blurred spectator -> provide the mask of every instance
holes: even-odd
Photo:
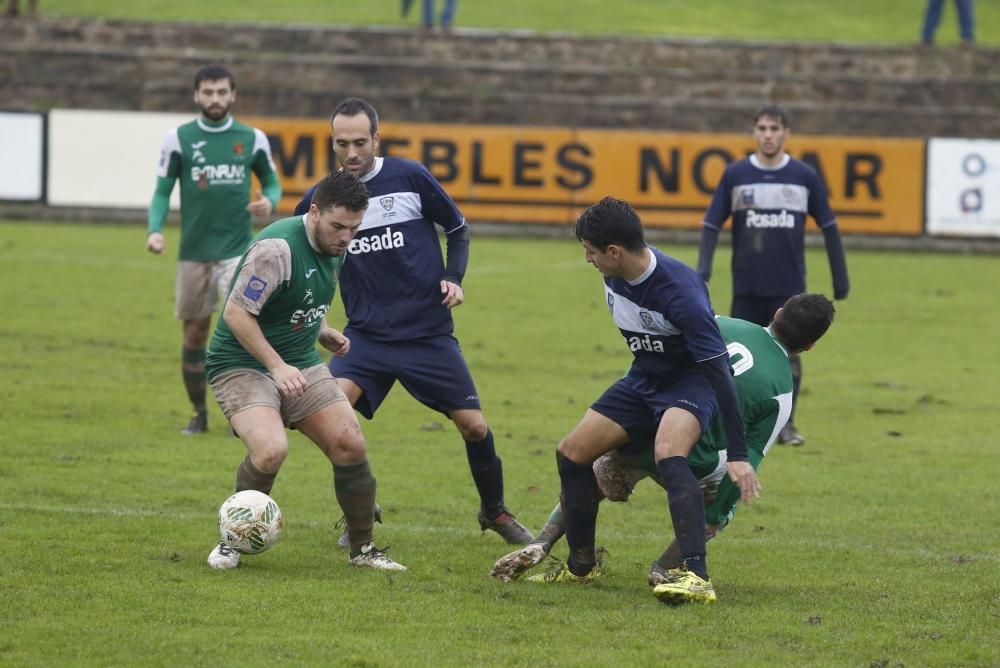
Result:
[[[935,32],[940,22],[944,0],[928,0],[925,11],[920,42],[924,45],[933,45]],[[954,0],[957,8],[961,39],[966,46],[974,43],[974,23],[973,0]]]
[[[440,25],[442,29],[447,30],[451,28],[457,2],[457,0],[444,0],[444,5],[439,18]],[[422,26],[426,29],[432,29],[435,23],[435,0],[422,0]],[[407,16],[415,0],[402,0],[402,17]]]
[[[18,16],[20,12],[19,9],[19,0],[8,0],[6,14],[9,16]],[[34,18],[37,14],[37,0],[28,0],[28,15]]]

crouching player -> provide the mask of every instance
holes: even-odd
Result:
[[[832,323],[835,310],[832,302],[822,295],[804,293],[789,298],[777,312],[768,328],[743,320],[721,317],[717,321],[729,354],[743,419],[750,463],[756,471],[791,414],[792,382],[789,356],[809,350],[824,334]],[[702,488],[705,503],[706,539],[714,537],[732,519],[741,490],[726,474],[726,441],[720,415],[716,415],[686,458]],[[659,482],[654,457],[654,433],[647,438],[636,440],[595,460],[594,469],[602,494],[611,501],[626,501],[638,481],[647,476]],[[512,581],[542,561],[565,531],[561,506],[557,504],[535,542],[499,558],[490,574],[501,581]],[[660,600],[669,601],[677,599],[671,589],[683,572],[681,554],[675,539],[651,566],[647,580]]]

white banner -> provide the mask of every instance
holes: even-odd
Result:
[[[43,177],[44,117],[37,113],[16,113],[0,112],[0,200],[29,201],[40,201],[43,195]]]
[[[934,138],[928,141],[926,196],[927,233],[934,235],[972,236],[1000,236],[1000,141],[991,140],[943,139]]]
[[[49,112],[49,139],[48,200],[50,204],[62,206],[86,206],[120,208],[147,208],[153,195],[161,146],[167,130],[196,118],[197,110],[187,114],[68,110],[56,109]],[[172,209],[179,207],[179,188],[175,187],[171,199]]]

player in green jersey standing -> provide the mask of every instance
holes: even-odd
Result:
[[[728,350],[742,413],[750,463],[756,471],[790,416],[793,388],[789,356],[810,349],[825,333],[832,322],[835,308],[824,295],[803,293],[789,298],[777,312],[768,329],[744,320],[722,317],[717,319]],[[703,490],[706,515],[706,538],[712,538],[730,522],[741,492],[726,474],[726,441],[720,418],[717,414],[686,458]],[[613,501],[626,501],[638,481],[648,476],[659,482],[653,451],[653,438],[651,434],[648,439],[639,439],[594,461],[594,470],[603,495]],[[503,581],[513,580],[544,559],[564,531],[561,506],[557,504],[534,543],[499,558],[490,574]],[[714,601],[714,594],[702,599],[679,587],[678,571],[682,563],[676,539],[651,566],[648,579],[658,599],[669,603]],[[544,581],[546,575],[534,576]]]
[[[168,213],[170,196],[176,180],[181,182],[181,235],[176,276],[175,317],[183,322],[182,373],[185,387],[195,414],[181,433],[196,434],[207,430],[205,352],[213,314],[229,285],[236,265],[252,238],[251,216],[261,219],[269,217],[281,198],[281,187],[277,177],[268,140],[262,131],[243,124],[231,116],[230,109],[236,97],[235,79],[231,71],[221,65],[210,65],[198,71],[194,80],[194,101],[202,111],[199,118],[168,131],[162,146],[156,187],[148,213],[147,249],[154,254],[161,254],[166,246],[162,230]],[[258,175],[263,190],[251,201],[251,173]]]
[[[236,491],[252,489],[269,495],[280,467],[288,453],[287,424],[304,434],[322,450],[332,464],[335,495],[346,519],[350,541],[352,565],[387,570],[406,570],[375,546],[372,536],[376,483],[368,462],[364,437],[350,403],[316,350],[316,341],[339,357],[349,352],[350,340],[325,322],[348,246],[361,226],[370,195],[362,182],[348,172],[335,172],[318,184],[307,214],[277,221],[260,232],[238,264],[225,307],[208,350],[207,370],[214,395],[233,428],[245,444],[248,453],[237,470]],[[207,559],[211,567],[225,570],[238,566],[241,554],[220,542]]]

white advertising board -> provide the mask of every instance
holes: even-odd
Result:
[[[27,113],[0,112],[0,200],[21,201],[39,201],[43,198],[44,118],[40,113]]]
[[[1000,236],[1000,141],[992,140],[948,139],[934,138],[928,141],[926,196],[927,233],[933,235],[966,236]]]
[[[56,109],[49,112],[48,177],[48,200],[51,205],[123,208],[147,208],[155,189],[157,167],[163,140],[168,130],[193,119],[197,113],[182,114],[71,110]],[[179,188],[175,187],[171,199],[172,209],[179,206]]]

